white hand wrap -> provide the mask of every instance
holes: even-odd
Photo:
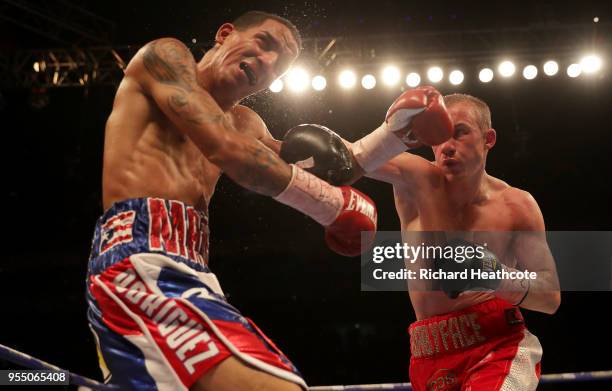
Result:
[[[333,186],[311,174],[294,165],[292,165],[292,179],[286,188],[278,195],[274,199],[295,209],[309,216],[322,225],[327,226],[335,221],[344,205],[344,197],[340,188]]]
[[[352,144],[352,151],[356,160],[363,170],[368,173],[374,171],[388,161],[399,154],[409,149],[404,141],[388,130],[387,124],[383,123],[379,128]]]

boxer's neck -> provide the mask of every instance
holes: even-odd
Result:
[[[486,200],[488,192],[488,183],[487,179],[488,175],[484,169],[478,171],[473,175],[460,178],[455,178],[447,182],[447,188],[451,202],[454,206],[459,208],[478,203]]]

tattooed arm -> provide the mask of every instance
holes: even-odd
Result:
[[[153,99],[161,110],[177,128],[193,141],[208,160],[222,169],[226,174],[240,185],[250,190],[266,195],[275,196],[285,189],[291,178],[292,168],[285,163],[272,151],[252,136],[237,131],[228,120],[227,116],[209,93],[196,83],[196,62],[187,47],[178,40],[166,38],[150,42],[138,52],[126,70],[126,77],[132,77],[141,85],[145,93]]]
[[[254,137],[277,154],[281,153],[280,152],[281,141],[277,140],[272,136],[265,123],[260,116],[251,109],[242,105],[238,105],[233,108],[234,120],[234,125],[237,130],[248,133]]]

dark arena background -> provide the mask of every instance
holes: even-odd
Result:
[[[567,2],[427,2],[405,1],[343,2],[292,1],[260,2],[225,1],[214,5],[206,1],[145,2],[27,1],[0,0],[0,109],[2,144],[2,229],[5,249],[0,259],[0,343],[100,381],[94,342],[86,321],[85,272],[95,219],[101,214],[101,177],[104,125],[124,66],[139,47],[155,38],[173,36],[189,45],[197,59],[210,47],[217,26],[250,9],[270,11],[293,20],[304,37],[304,51],[294,66],[327,78],[326,88],[316,92],[307,80],[305,91],[292,91],[289,79],[278,94],[267,90],[243,102],[261,115],[276,139],[299,123],[322,123],[353,142],[382,123],[388,105],[407,87],[406,74],[416,71],[426,85],[427,68],[438,65],[444,72],[443,80],[434,84],[442,93],[465,92],[488,101],[499,139],[488,160],[487,172],[531,193],[540,205],[549,231],[610,231],[612,128],[609,121],[612,105],[612,2]],[[211,252],[210,267],[217,275],[231,303],[257,322],[302,372],[309,385],[408,382],[409,344],[406,328],[416,318],[405,292],[360,292],[360,259],[339,257],[326,248],[321,227],[308,218],[268,198],[244,190],[223,176],[210,205]],[[561,308],[551,316],[524,310],[527,324],[543,345],[542,373],[612,370],[612,331],[609,318],[612,296],[609,292],[563,292]],[[391,186],[364,178],[355,184],[378,204],[380,230],[399,230]],[[540,385],[543,390],[577,390],[612,389],[611,381]],[[358,77],[355,88],[345,90],[336,82],[342,69],[352,69]],[[399,69],[399,83],[385,86],[380,71],[390,63]],[[515,61],[516,73],[506,79],[499,74],[498,64],[505,59]],[[451,85],[447,75],[455,68],[465,73],[462,84]],[[375,88],[362,88],[361,76],[370,73],[378,79]],[[494,71],[494,80],[484,84],[477,75],[486,66]],[[532,81],[523,77],[523,67],[533,63],[539,71]],[[548,59],[558,62],[558,73],[546,76],[543,65]],[[574,62],[583,70],[576,78],[568,76],[567,69]],[[0,369],[21,368],[0,359]],[[598,56],[598,60],[581,60],[586,54]],[[415,152],[431,158],[431,152],[425,149]]]

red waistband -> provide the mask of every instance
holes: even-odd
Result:
[[[523,316],[518,308],[501,299],[493,299],[477,304],[458,311],[436,316],[416,322],[410,325],[408,329],[410,336],[411,353],[413,358],[426,358],[458,352],[481,344],[495,337],[525,328]]]

